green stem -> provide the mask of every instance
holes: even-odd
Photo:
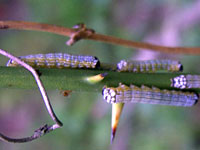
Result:
[[[170,79],[181,74],[187,74],[185,73],[125,73],[121,73],[113,71],[103,70],[98,70],[76,69],[50,69],[42,68],[38,70],[42,73],[41,78],[43,82],[46,89],[72,90],[77,91],[92,91],[101,92],[103,85],[114,86],[118,86],[119,83],[123,83],[128,85],[132,84],[140,86],[144,84],[145,85],[150,87],[155,86],[162,89],[172,89],[169,84],[171,84]],[[0,67],[0,88],[16,88],[29,89],[38,88],[34,80],[34,79],[28,71],[20,67]],[[106,71],[108,74],[103,81],[99,82],[100,83],[92,84],[88,83],[85,79],[86,77],[96,75],[101,73],[105,73]],[[200,92],[200,89],[196,89],[195,92]]]

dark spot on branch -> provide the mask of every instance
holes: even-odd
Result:
[[[64,96],[66,97],[69,96],[72,91],[73,90],[66,90],[59,92]]]

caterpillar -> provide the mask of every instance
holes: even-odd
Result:
[[[175,77],[171,79],[171,87],[173,87],[183,89],[198,88],[200,88],[200,75],[181,75],[176,77]]]
[[[30,65],[34,67],[55,68],[99,68],[100,66],[100,62],[98,58],[94,56],[75,55],[68,54],[64,53],[50,53],[48,54],[37,54],[33,55],[21,56],[19,58]],[[16,62],[11,59],[7,62],[7,66],[11,66],[16,67],[14,66],[19,66]]]
[[[118,63],[117,64],[117,71],[120,72],[142,72],[140,73],[147,72],[154,72],[158,70],[166,70],[172,72],[176,72],[184,70],[182,65],[179,61],[171,60],[156,60],[138,61],[122,60]]]
[[[117,87],[110,87],[104,86],[103,90],[102,91],[103,99],[108,103],[131,103],[129,102],[135,103],[139,103],[158,104],[163,105],[182,106],[187,107],[192,106],[197,103],[198,99],[198,95],[196,93],[179,91],[161,90],[155,87],[150,88],[146,86],[142,85],[140,88],[134,85],[130,85],[130,87],[123,84],[121,84]]]

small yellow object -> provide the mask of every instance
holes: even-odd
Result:
[[[103,74],[99,74],[94,76],[86,77],[86,81],[92,84],[98,83],[99,82],[103,80],[107,74],[108,73],[101,73]]]

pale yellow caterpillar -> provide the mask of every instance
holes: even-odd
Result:
[[[30,65],[34,67],[53,68],[96,68],[100,67],[100,62],[97,57],[93,56],[75,55],[68,54],[64,53],[51,53],[47,54],[37,54],[33,55],[21,56],[19,58]],[[19,66],[16,62],[11,59],[10,59],[7,64],[7,66]]]

